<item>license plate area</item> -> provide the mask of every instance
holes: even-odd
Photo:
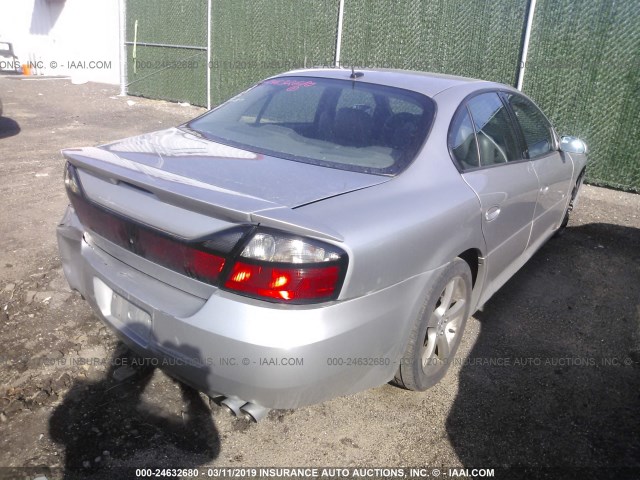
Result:
[[[143,347],[147,346],[151,334],[152,322],[152,318],[150,314],[114,291],[98,278],[94,278],[94,290],[97,303],[104,317],[115,327],[128,337]]]

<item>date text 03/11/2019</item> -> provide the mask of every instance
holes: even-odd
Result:
[[[247,467],[241,468],[217,467],[206,467],[208,468],[182,469],[153,469],[149,468],[136,469],[135,473],[137,478],[150,478],[180,476],[211,478],[271,478],[278,479],[301,478],[342,478],[346,479],[357,478],[403,478],[407,479],[452,477],[453,478],[491,478],[495,476],[495,469],[461,468],[395,467],[384,468],[379,467],[322,468],[318,467],[300,468],[264,467],[256,468]]]

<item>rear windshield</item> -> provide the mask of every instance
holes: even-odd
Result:
[[[402,171],[413,159],[424,142],[434,117],[434,105],[431,99],[419,93],[397,88],[366,83],[362,80],[341,80],[320,78],[287,76],[266,80],[228,101],[219,107],[187,124],[187,128],[194,130],[217,142],[260,153],[295,161],[373,174],[394,175]]]

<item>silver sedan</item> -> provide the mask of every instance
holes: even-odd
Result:
[[[213,110],[181,126],[96,147],[64,150],[66,188],[71,202],[57,231],[64,271],[71,287],[79,291],[95,311],[126,343],[172,375],[210,395],[225,397],[225,405],[258,419],[270,408],[294,408],[391,382],[408,389],[425,390],[440,380],[455,356],[468,317],[483,305],[549,238],[565,227],[583,178],[586,164],[586,144],[574,137],[559,137],[546,117],[528,97],[510,87],[486,81],[406,71],[312,69],[285,73],[261,82]]]

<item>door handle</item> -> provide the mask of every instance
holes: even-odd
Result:
[[[494,206],[490,208],[485,212],[485,218],[487,221],[491,221],[496,219],[499,215],[501,211],[501,210],[498,206]]]

